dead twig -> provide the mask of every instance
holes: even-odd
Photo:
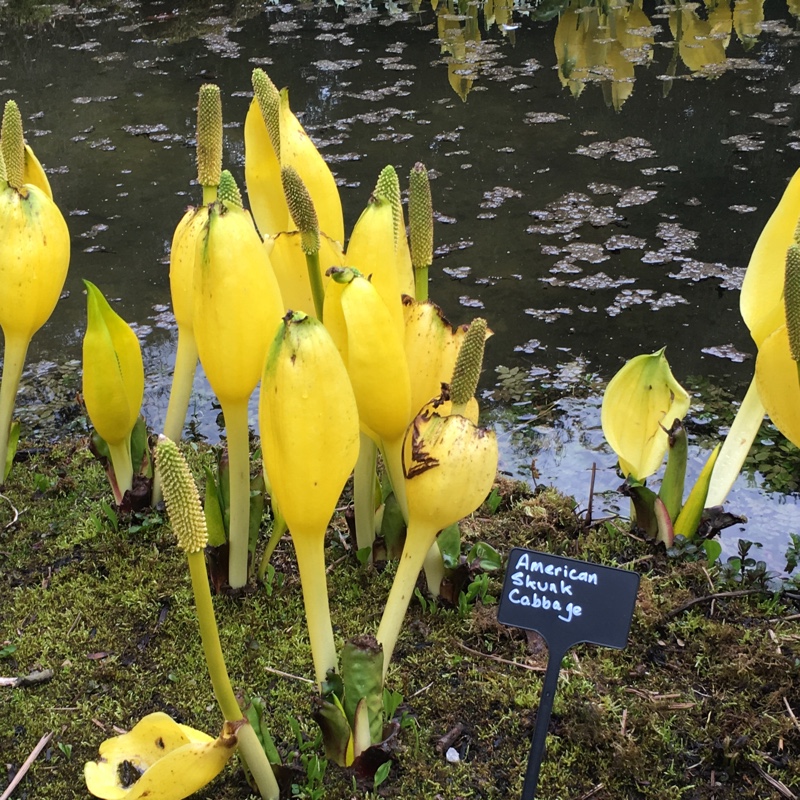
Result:
[[[739,590],[716,593],[696,598],[668,612],[666,616],[667,620],[680,614],[696,605],[706,602],[711,602],[718,599],[724,599],[764,593],[763,589],[751,589],[747,590]]]
[[[545,672],[547,668],[543,667],[529,665],[506,659],[490,654],[483,653],[468,647],[461,642],[455,641],[455,644],[464,650],[474,655],[478,656],[508,665],[514,666],[531,671],[540,672]]]
[[[277,675],[283,677],[310,684],[314,684],[314,681],[305,677],[299,676],[279,670],[279,669],[263,666],[259,668],[266,671]]]
[[[766,771],[757,764],[753,764],[755,769],[761,777],[777,791],[780,795],[788,800],[797,800],[797,797],[785,784],[769,775]]]
[[[592,524],[594,490],[596,478],[596,462],[592,463],[589,494],[584,522],[584,526],[588,528]]]
[[[13,519],[4,526],[4,529],[7,529],[15,525],[19,518],[19,512],[7,496],[0,494],[0,498],[6,501],[12,510],[13,514]]]
[[[33,763],[52,738],[53,734],[52,731],[42,736],[40,740],[7,787],[0,798],[0,800],[8,800]]]
[[[604,784],[600,783],[592,789],[579,796],[576,800],[589,800],[589,798],[593,797],[604,788]]]
[[[782,698],[788,714],[792,722],[796,728],[800,731],[800,723],[794,713],[786,697]]]

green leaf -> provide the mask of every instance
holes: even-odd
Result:
[[[207,467],[205,471],[206,477],[204,512],[208,533],[208,545],[215,547],[219,547],[227,542],[227,536],[219,500],[217,485],[211,470]]]
[[[722,552],[721,544],[717,540],[710,539],[703,541],[702,545],[706,553],[707,560],[710,565],[715,563],[719,558]]]
[[[443,558],[445,569],[454,569],[458,566],[461,550],[461,541],[460,530],[458,524],[454,523],[443,530],[439,533],[436,540]]]
[[[20,426],[18,421],[13,421],[11,424],[8,441],[6,456],[6,462],[4,466],[3,481],[7,480],[12,468],[14,459],[17,451],[20,434]]]
[[[467,560],[470,564],[477,559],[482,570],[487,572],[497,570],[502,567],[502,557],[499,552],[486,542],[477,542],[471,548],[467,556]]]
[[[389,760],[379,766],[374,775],[374,788],[376,791],[388,776],[393,762]]]

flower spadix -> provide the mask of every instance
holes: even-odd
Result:
[[[667,452],[669,441],[665,429],[670,427],[674,419],[682,419],[690,405],[689,395],[673,376],[662,349],[655,353],[637,356],[626,363],[609,383],[603,398],[601,418],[604,437],[619,458],[620,468],[624,475],[642,481],[659,469]]]
[[[178,723],[162,712],[155,712],[141,719],[130,732],[104,741],[99,748],[100,757],[97,762],[86,762],[84,772],[87,788],[92,795],[107,800],[137,800],[148,797],[157,797],[161,800],[183,800],[210,783],[222,770],[238,745],[237,723],[226,722],[219,737],[215,739],[203,732]]]
[[[59,298],[67,273],[70,255],[69,233],[63,216],[52,200],[52,193],[44,173],[32,152],[24,143],[21,116],[15,101],[8,101],[5,106],[0,137],[0,321],[5,341],[2,387],[0,394],[0,470],[5,466],[9,432],[15,399],[29,343],[35,333],[49,318]]]
[[[89,417],[95,429],[108,445],[120,494],[131,488],[132,472],[130,449],[130,436],[140,412],[144,391],[144,369],[139,341],[133,330],[110,306],[98,288],[89,281],[84,281],[87,291],[87,327],[83,342],[83,397]]]
[[[359,425],[357,404],[344,364],[330,335],[319,321],[300,312],[287,314],[270,349],[265,365],[260,396],[260,432],[265,469],[270,478],[273,496],[289,528],[297,555],[317,681],[321,685],[328,671],[336,668],[336,654],[328,606],[324,557],[324,536],[343,487],[356,462],[359,449]]]

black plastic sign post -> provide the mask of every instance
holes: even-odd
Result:
[[[510,554],[498,612],[498,621],[508,626],[536,631],[545,639],[548,647],[548,661],[534,729],[521,800],[534,800],[561,663],[569,648],[576,644],[585,642],[618,649],[626,646],[640,578],[637,573],[515,547]]]

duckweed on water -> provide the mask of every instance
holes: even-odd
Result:
[[[524,484],[501,483],[495,514],[485,507],[462,526],[466,546],[483,539],[505,553],[514,545],[636,569],[643,575],[628,648],[621,652],[579,645],[566,658],[561,675],[540,782],[543,798],[789,798],[800,788],[800,702],[795,691],[800,677],[800,593],[775,593],[694,560],[671,560],[611,520],[585,528],[584,511],[552,488],[532,494]],[[104,474],[79,440],[31,456],[26,469],[16,469],[5,489],[0,540],[0,676],[13,677],[51,669],[51,680],[28,686],[0,685],[4,713],[0,716],[1,788],[9,782],[44,733],[54,736],[13,795],[18,799],[57,800],[82,794],[82,768],[116,727],[129,728],[149,711],[164,710],[180,721],[211,732],[220,726],[201,650],[185,562],[160,514],[120,518],[108,507]],[[464,611],[415,602],[400,638],[387,686],[402,695],[400,751],[377,796],[389,798],[504,798],[519,796],[547,654],[540,638],[497,625],[495,603],[489,597]],[[311,714],[311,661],[293,552],[286,540],[272,557],[275,570],[267,586],[254,587],[238,598],[215,598],[223,645],[236,691],[264,698],[270,728],[285,765],[285,797],[367,798],[375,790],[332,764],[311,784],[321,752]],[[327,541],[332,610],[338,641],[375,628],[394,566],[368,571],[356,560],[343,519],[337,518]],[[197,798],[232,800],[250,795],[241,769],[234,765]],[[210,453],[205,447],[187,447],[197,474]],[[498,596],[501,576],[491,576],[487,596]],[[456,764],[445,759],[449,747],[459,753]]]

